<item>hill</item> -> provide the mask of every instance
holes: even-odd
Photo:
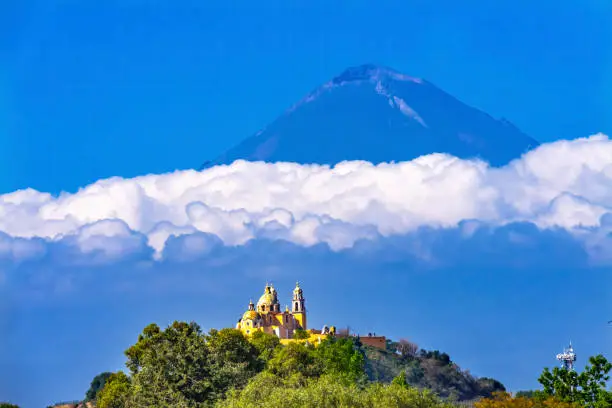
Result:
[[[365,160],[374,163],[411,160],[422,155],[438,152],[451,154],[461,158],[481,158],[496,166],[504,165],[539,144],[505,119],[497,120],[485,113],[466,105],[426,80],[411,77],[389,68],[369,64],[351,68],[314,90],[265,128],[214,159],[206,162],[203,167],[221,164],[229,164],[238,159],[273,162],[286,161],[301,163],[335,164],[345,160]]]
[[[589,357],[589,363],[580,374],[556,367],[551,371],[546,367],[538,380],[544,389],[521,393],[520,397],[508,394],[500,382],[487,378],[476,378],[459,368],[445,352],[421,350],[414,344],[405,340],[387,342],[385,348],[365,346],[358,336],[344,335],[340,332],[316,343],[297,341],[282,344],[276,335],[257,330],[249,337],[236,329],[211,330],[205,334],[197,323],[175,322],[163,330],[154,323],[145,327],[135,343],[125,351],[128,372],[103,373],[95,377],[85,396],[99,408],[191,407],[198,408],[254,408],[262,406],[388,408],[396,407],[449,408],[461,406],[553,407],[566,408],[612,406],[612,392],[606,391],[606,383],[612,364],[602,355]],[[15,408],[12,404],[0,403],[0,407]]]
[[[476,399],[480,397],[490,397],[495,391],[505,391],[505,387],[498,381],[490,378],[476,378],[453,362],[448,354],[437,351],[418,350],[416,346],[409,343],[404,343],[404,353],[397,352],[403,348],[399,343],[388,341],[386,350],[362,345],[365,355],[365,371],[370,381],[376,381],[384,383],[389,383],[404,371],[408,384],[422,389],[430,389],[443,398],[459,401],[467,401]]]
[[[330,336],[320,342],[314,343],[295,341],[283,345],[275,335],[257,331],[249,338],[237,329],[210,330],[206,335],[196,323],[175,322],[164,330],[153,324],[145,327],[137,342],[125,351],[129,373],[101,373],[92,380],[84,402],[55,404],[52,408],[88,408],[96,401],[99,408],[136,408],[154,406],[160,401],[174,401],[169,406],[218,407],[233,406],[243,407],[251,392],[259,393],[262,387],[267,390],[265,394],[257,396],[257,401],[262,398],[270,401],[285,400],[289,391],[299,401],[304,393],[319,392],[320,387],[336,388],[335,392],[353,394],[358,391],[364,401],[376,397],[377,393],[387,393],[406,400],[423,399],[429,402],[422,407],[448,407],[447,401],[468,401],[491,396],[493,392],[506,390],[500,382],[488,379],[477,379],[457,367],[447,354],[436,351],[419,350],[417,346],[404,340],[397,342],[388,341],[385,348],[367,346],[356,336],[339,334]],[[276,403],[267,406],[281,406]]]

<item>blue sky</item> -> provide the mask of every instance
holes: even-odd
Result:
[[[229,170],[131,180],[134,176],[193,168],[260,129],[312,89],[350,66],[372,61],[426,79],[465,102],[497,117],[505,117],[542,143],[612,132],[609,108],[612,97],[612,7],[609,1],[389,1],[382,5],[364,1],[326,2],[180,2],[132,0],[97,2],[31,0],[0,6],[0,195],[29,187],[45,192],[71,191],[111,176],[122,177],[58,199],[33,192],[0,197],[0,332],[8,333],[0,350],[0,396],[28,408],[82,396],[97,372],[123,368],[123,352],[147,323],[196,319],[204,328],[232,326],[250,298],[257,298],[266,280],[273,280],[285,299],[296,279],[303,281],[314,326],[347,324],[359,332],[374,331],[394,338],[407,337],[424,347],[447,351],[460,365],[478,375],[496,377],[512,389],[532,388],[542,367],[555,364],[554,357],[570,338],[576,346],[582,368],[588,354],[610,353],[612,329],[604,323],[612,317],[610,244],[612,193],[608,165],[612,159],[610,140],[548,144],[513,167],[491,171],[474,163],[427,159],[424,166],[398,165],[387,171],[355,167],[352,183],[318,168],[233,167]],[[270,185],[290,187],[294,196],[265,192]],[[285,171],[303,178],[287,186]],[[438,171],[430,183],[427,165]]]
[[[349,66],[370,62],[386,65],[411,75],[424,77],[458,98],[497,117],[505,116],[533,137],[542,141],[583,136],[612,128],[607,108],[612,89],[611,4],[604,0],[548,1],[419,1],[389,1],[375,6],[369,1],[248,2],[194,1],[175,2],[138,0],[97,2],[31,0],[4,5],[0,23],[0,121],[3,158],[1,166],[0,192],[30,187],[45,191],[74,190],[97,179],[117,175],[127,176],[195,167],[263,127],[308,92]]]

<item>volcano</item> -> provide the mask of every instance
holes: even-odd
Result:
[[[496,119],[485,113],[463,103],[426,80],[409,76],[386,67],[369,64],[349,69],[313,91],[285,112],[268,126],[216,158],[205,163],[203,168],[221,164],[229,164],[238,159],[250,161],[312,163],[333,165],[346,160],[365,160],[373,163],[407,161],[430,153],[446,153],[464,159],[479,158],[494,166],[502,166],[540,144],[505,119]]]

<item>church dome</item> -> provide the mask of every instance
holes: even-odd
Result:
[[[257,308],[261,310],[261,306],[266,306],[266,310],[270,310],[270,307],[278,303],[277,294],[275,289],[268,284],[265,288],[264,293],[259,299],[257,303]]]
[[[243,320],[256,320],[259,318],[259,314],[253,310],[248,310],[243,314],[242,319]]]
[[[273,295],[269,293],[264,293],[260,298],[258,301],[257,305],[259,306],[262,305],[271,305],[275,303],[275,299]]]

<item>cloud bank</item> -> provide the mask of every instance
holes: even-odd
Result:
[[[313,328],[329,323],[346,324],[363,333],[375,331],[396,339],[407,335],[426,347],[444,350],[476,374],[498,378],[513,390],[533,388],[540,368],[556,364],[553,354],[571,338],[585,356],[609,350],[610,281],[612,214],[612,142],[604,135],[546,144],[503,168],[491,168],[484,162],[460,160],[446,155],[429,155],[410,162],[373,165],[363,162],[346,162],[331,169],[327,166],[238,162],[200,172],[186,171],[128,179],[116,178],[98,181],[73,194],[51,195],[27,189],[0,196],[0,332],[8,333],[0,343],[0,364],[9,367],[10,376],[0,376],[0,394],[27,407],[42,406],[56,400],[78,398],[99,371],[122,369],[124,348],[134,341],[140,329],[154,320],[163,326],[174,319],[195,320],[207,327],[228,327],[242,314],[249,297],[256,296],[265,280],[271,280],[289,296],[296,279],[307,285]],[[390,310],[402,317],[385,319]],[[49,380],[47,372],[62,373]]]
[[[145,254],[159,260],[170,254],[185,257],[206,253],[219,245],[240,246],[257,239],[284,240],[305,247],[325,243],[333,252],[351,248],[363,240],[374,240],[409,234],[424,228],[446,229],[460,227],[461,234],[468,236],[484,226],[499,227],[513,223],[531,223],[541,229],[564,229],[581,241],[597,262],[610,262],[607,234],[612,230],[612,140],[600,133],[591,137],[545,144],[502,168],[489,167],[485,162],[462,160],[443,154],[432,154],[407,162],[374,165],[361,161],[344,162],[334,167],[288,163],[269,164],[238,161],[229,166],[220,166],[202,171],[184,171],[126,179],[116,177],[99,181],[71,194],[52,195],[28,189],[0,196],[0,258],[16,263],[46,256],[50,246],[67,251],[74,257],[86,256],[89,261],[106,262]]]

